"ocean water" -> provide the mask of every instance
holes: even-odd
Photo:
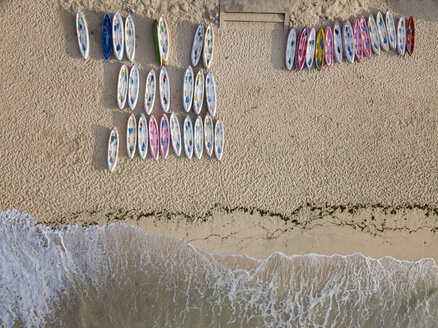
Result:
[[[64,226],[54,229],[38,224],[28,215],[13,210],[0,212],[0,326],[91,327],[438,327],[438,267],[431,258],[414,262],[402,261],[389,257],[374,259],[355,254],[348,256],[325,256],[313,254],[290,256],[274,253],[266,259],[257,260],[241,255],[218,256],[196,248],[180,240],[145,233],[137,228],[121,223],[92,227]]]

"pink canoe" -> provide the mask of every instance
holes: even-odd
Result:
[[[371,58],[372,51],[371,48],[371,41],[370,37],[369,32],[365,18],[362,15],[360,22],[363,34],[363,47],[364,45],[363,51],[367,58]]]
[[[364,38],[362,28],[360,23],[358,19],[355,19],[353,30],[355,53],[356,58],[359,62],[362,60],[363,56],[363,42]]]
[[[333,34],[330,26],[327,26],[325,30],[325,41],[324,48],[325,60],[328,67],[332,67],[333,63],[333,54],[334,50],[333,41]]]
[[[166,159],[168,155],[169,149],[169,122],[167,117],[166,114],[163,114],[161,119],[160,126],[160,151],[163,158]]]
[[[151,116],[149,122],[149,136],[150,148],[150,152],[152,156],[155,160],[158,160],[159,154],[159,135],[158,126],[154,116]]]
[[[297,65],[297,69],[300,70],[302,69],[306,60],[307,44],[308,39],[309,35],[309,30],[307,26],[305,26],[300,35],[298,45],[297,56],[296,61]]]

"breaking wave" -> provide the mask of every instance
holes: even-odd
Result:
[[[281,253],[273,253],[265,260],[257,260],[241,255],[218,256],[196,248],[184,241],[146,233],[135,227],[121,223],[88,227],[66,225],[53,229],[37,223],[27,214],[13,210],[0,212],[0,326],[40,326],[47,325],[71,327],[82,326],[129,327],[367,327],[438,327],[438,268],[433,259],[424,259],[414,262],[402,261],[389,257],[374,259],[359,254],[326,256],[313,254],[286,256]]]

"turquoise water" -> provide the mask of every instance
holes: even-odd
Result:
[[[196,248],[182,241],[162,236],[147,234],[137,228],[121,223],[85,228],[74,226],[64,226],[53,229],[38,224],[28,215],[15,211],[2,211],[0,215],[0,326],[129,327],[438,327],[438,267],[432,259],[423,259],[416,262],[400,261],[390,257],[374,259],[355,254],[348,256],[325,256],[313,254],[292,256],[275,253],[262,261],[239,255],[218,256]]]

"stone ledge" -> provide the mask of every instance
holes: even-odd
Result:
[[[290,0],[220,0],[220,27],[223,28],[226,21],[231,22],[256,22],[279,23],[283,23],[284,28],[288,28],[289,15],[288,14],[288,8],[290,5]]]

